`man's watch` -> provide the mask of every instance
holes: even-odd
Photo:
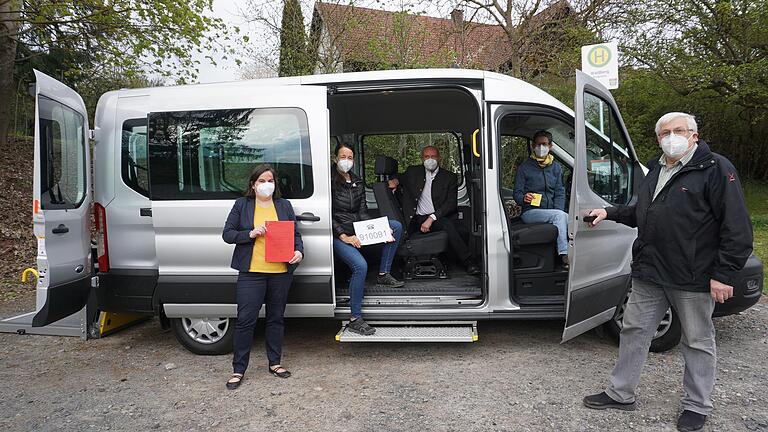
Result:
[[[430,214],[429,217],[434,221],[438,220],[437,219],[437,218],[434,213],[432,214]]]

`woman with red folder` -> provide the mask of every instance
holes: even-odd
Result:
[[[236,389],[241,383],[248,365],[254,330],[261,306],[266,303],[266,321],[265,330],[266,348],[270,373],[277,377],[288,378],[291,374],[281,363],[285,308],[294,270],[303,257],[303,245],[301,237],[297,230],[293,229],[293,256],[286,262],[271,262],[266,260],[267,253],[266,226],[268,221],[290,221],[295,223],[295,213],[289,201],[281,198],[277,185],[277,174],[271,166],[263,164],[256,167],[250,177],[245,196],[237,199],[229,214],[224,227],[222,237],[226,243],[235,244],[231,267],[239,271],[236,290],[237,316],[234,338],[233,373],[225,385],[229,389]]]

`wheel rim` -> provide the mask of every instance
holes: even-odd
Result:
[[[204,344],[212,344],[222,339],[228,330],[229,322],[229,318],[189,318],[185,317],[181,319],[183,328],[188,337],[196,342]]]
[[[654,340],[663,336],[668,332],[672,325],[673,315],[670,307],[665,313],[657,328],[657,329],[653,337]],[[614,319],[619,329],[623,329],[623,318],[626,308],[627,303],[629,298],[629,293],[628,293],[615,316],[614,315]]]

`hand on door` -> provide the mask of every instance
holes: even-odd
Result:
[[[605,209],[593,209],[595,210],[591,210],[588,216],[593,217],[594,217],[594,220],[588,223],[588,227],[593,227],[599,224],[602,220],[606,219],[607,215],[607,213]]]

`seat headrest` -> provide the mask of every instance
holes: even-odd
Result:
[[[375,156],[375,159],[374,173],[377,175],[390,175],[397,174],[398,170],[398,163],[395,159],[388,156],[382,155]]]

